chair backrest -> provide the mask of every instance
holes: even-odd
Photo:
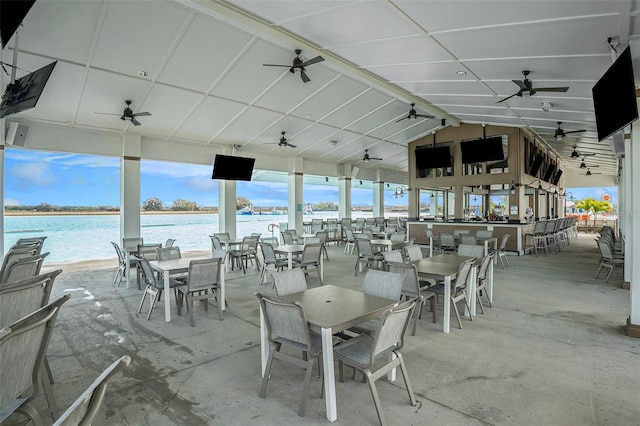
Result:
[[[356,238],[355,241],[357,250],[360,257],[371,257],[373,256],[373,252],[371,244],[371,242],[369,239],[361,238]]]
[[[504,251],[506,248],[506,246],[511,235],[510,234],[506,234],[502,236],[500,245],[499,250]]]
[[[344,229],[346,237],[346,238],[348,242],[354,242],[355,240],[354,234],[353,233],[351,229],[347,228]]]
[[[276,255],[272,245],[268,243],[259,243],[259,246],[263,256],[264,262],[267,264],[275,264],[277,261]]]
[[[125,255],[122,251],[122,250],[118,244],[114,242],[111,242],[116,252],[118,259],[120,265],[126,265],[126,259]]]
[[[470,233],[470,231],[468,230],[461,230],[457,229],[453,231],[453,235],[456,236],[466,235]]]
[[[4,256],[2,266],[0,270],[0,282],[6,270],[9,263],[15,259],[26,258],[38,255],[37,249],[33,247],[24,246],[24,247],[11,248]]]
[[[305,239],[305,240],[307,244],[320,244],[321,242],[321,238],[317,237],[309,237]]]
[[[284,231],[280,234],[282,234],[282,236],[284,244],[293,244],[293,239],[290,233]]]
[[[371,348],[369,369],[371,368],[377,359],[388,356],[389,350],[398,350],[402,348],[404,343],[404,336],[415,305],[415,299],[393,307],[384,312],[380,318],[376,332],[374,334],[374,340]]]
[[[159,288],[163,288],[163,283],[159,283],[156,279],[155,275],[146,258],[140,258],[138,265],[140,268],[141,276],[141,280],[144,285],[150,285]]]
[[[402,254],[400,250],[392,250],[390,251],[383,251],[382,254],[384,258],[385,262],[393,262],[404,263],[404,258],[403,260]]]
[[[319,237],[320,241],[319,240],[320,244],[324,244],[327,242],[328,236],[328,231],[327,230],[321,231],[316,232],[316,237]]]
[[[45,253],[39,255],[13,260],[8,264],[0,282],[1,285],[34,277],[40,274],[40,271],[42,266],[43,260],[49,253]]]
[[[303,264],[319,264],[321,256],[322,244],[318,243],[309,243],[304,246],[301,262]]]
[[[450,248],[455,247],[455,239],[453,234],[445,233],[440,233],[439,236],[440,242],[440,246]]]
[[[612,260],[613,259],[613,255],[612,250],[610,246],[607,242],[600,240],[598,240],[597,243],[598,246],[600,251],[601,257],[608,260]]]
[[[140,245],[144,244],[143,238],[141,237],[126,237],[128,238],[123,238],[123,242],[122,247],[125,251],[129,251],[132,252],[136,250],[137,250],[138,245]]]
[[[555,221],[550,220],[545,222],[545,233],[553,233],[555,229]]]
[[[164,245],[165,249],[167,247],[172,247],[175,242],[175,239],[169,238],[168,238],[165,243]]]
[[[130,356],[125,355],[105,369],[101,374],[76,400],[55,422],[53,426],[91,425],[104,399],[108,383],[115,375],[129,366],[131,362]]]
[[[228,241],[230,240],[230,236],[229,232],[220,232],[218,233],[214,233],[214,235],[218,237],[220,241]]]
[[[210,237],[212,245],[212,250],[223,250],[223,249],[222,245],[218,236],[214,235],[210,235]]]
[[[417,245],[409,245],[404,247],[404,250],[406,255],[409,260],[409,262],[413,262],[424,258],[423,255],[421,247]]]
[[[0,328],[7,326],[48,304],[49,299],[55,278],[63,271],[59,269],[58,270],[23,280],[0,286]]]
[[[307,290],[308,288],[304,272],[299,268],[294,268],[294,269],[271,273],[271,276],[274,281],[275,288],[277,296],[282,296]]]
[[[469,259],[461,263],[458,270],[454,285],[455,288],[465,288],[471,269],[474,265],[476,258],[472,258],[474,259]]]
[[[143,257],[149,260],[157,260],[157,253],[156,248],[162,248],[161,243],[154,243],[152,244],[142,244],[138,245],[137,257]]]
[[[461,244],[473,245],[477,244],[477,237],[474,235],[462,235],[460,236],[461,240]]]
[[[396,233],[391,234],[390,239],[392,241],[397,242],[401,242],[405,241],[405,235],[400,233],[394,232]]]
[[[40,237],[33,237],[21,238],[16,241],[15,245],[30,244],[36,243],[37,244],[42,244],[47,237],[48,236],[42,236]]]
[[[486,256],[482,257],[482,260],[479,268],[477,278],[478,276],[478,280],[482,281],[486,279],[486,273],[491,262],[493,258],[493,254],[487,254]]]
[[[476,237],[479,238],[487,239],[488,238],[492,238],[493,234],[493,231],[487,230],[478,230],[476,233]]]
[[[288,229],[284,232],[286,232],[290,234],[291,234],[291,236],[295,238],[297,235],[296,230],[294,229]]]
[[[480,245],[476,245],[460,244],[457,250],[457,254],[461,256],[478,257],[484,257],[484,247]]]
[[[412,297],[416,297],[420,296],[420,290],[419,279],[416,266],[412,264],[408,264],[395,262],[386,263],[388,272],[400,274],[403,276],[401,295]]]
[[[399,300],[401,294],[403,281],[403,275],[379,270],[369,269],[364,276],[363,287],[363,291],[364,293],[397,301]]]
[[[362,236],[370,240],[373,239],[373,232],[369,229],[364,229],[362,232]]]
[[[533,234],[540,234],[545,232],[546,226],[546,222],[544,221],[540,221],[535,223]]]
[[[274,296],[263,295],[258,292],[256,295],[260,302],[264,316],[270,342],[274,343],[277,340],[283,339],[287,341],[304,345],[307,347],[307,351],[313,353],[311,346],[311,342],[308,322],[307,322],[302,305],[297,302],[285,300]]]
[[[222,263],[220,258],[212,258],[210,259],[194,260],[190,262],[188,270],[187,287],[189,291],[192,291],[200,288],[205,289],[216,287],[218,286],[220,278],[221,263]]]
[[[156,248],[156,255],[158,261],[162,261],[176,259],[181,259],[181,254],[179,246],[172,247],[165,247],[164,248],[160,247]]]
[[[40,371],[60,307],[71,297],[67,294],[59,299],[14,322],[0,330],[0,358],[2,362],[0,369],[0,414],[0,424],[22,404],[13,404],[19,398],[26,398],[25,401],[37,395],[40,381]]]

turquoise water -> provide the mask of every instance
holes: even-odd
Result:
[[[115,257],[115,252],[110,242],[118,242],[120,237],[120,217],[116,215],[75,215],[71,216],[5,216],[5,252],[17,239],[46,235],[44,252],[51,252],[45,262],[70,262]],[[175,244],[183,250],[206,249],[210,248],[209,235],[218,231],[218,214],[169,214],[165,215],[141,215],[141,235],[146,243],[164,242],[169,238],[175,238]],[[272,233],[268,231],[269,224],[287,222],[288,215],[255,215],[253,216],[237,216],[237,233],[239,237],[256,232],[261,232],[263,237],[270,237]],[[338,218],[337,212],[323,212],[303,217],[306,222],[314,218]],[[371,214],[353,212],[355,217],[371,217]]]

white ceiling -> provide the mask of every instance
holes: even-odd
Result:
[[[58,59],[57,66],[37,107],[11,117],[22,121],[110,132],[129,132],[164,138],[183,144],[242,145],[244,153],[267,153],[407,172],[407,143],[438,128],[445,117],[447,124],[485,123],[529,128],[568,161],[564,173],[579,172],[579,162],[569,159],[574,143],[579,153],[597,153],[586,160],[604,174],[617,175],[617,163],[606,142],[597,143],[591,88],[613,62],[605,39],[614,36],[621,40],[619,51],[640,37],[640,13],[636,1],[482,1],[396,1],[374,0],[352,1],[167,1],[78,1],[38,0],[24,21],[19,44],[19,67],[31,71]],[[535,86],[570,86],[566,93],[543,93],[496,103],[519,89],[511,80],[520,80],[526,68]],[[321,54],[326,60],[308,67],[309,84],[289,73],[287,68],[263,67],[262,63],[291,64],[297,47],[305,60]],[[151,111],[152,117],[140,117],[141,127],[98,112],[121,113],[126,99],[133,100],[133,111]],[[433,114],[437,118],[396,121],[409,113],[409,102],[415,102],[419,114]],[[565,131],[585,129],[556,143],[552,136],[559,120]],[[274,146],[283,131],[294,141],[295,149]],[[2,53],[2,62],[11,62],[13,39]],[[364,150],[384,160],[361,163]],[[553,104],[551,112],[541,111],[542,101]]]

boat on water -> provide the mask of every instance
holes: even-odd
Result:
[[[239,210],[237,210],[236,215],[254,215],[253,207],[254,206],[250,204],[246,206]]]
[[[312,204],[307,204],[304,208],[303,214],[306,215],[312,215],[314,211]]]

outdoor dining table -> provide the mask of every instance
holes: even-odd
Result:
[[[131,255],[139,254],[139,249],[137,245],[135,246],[121,247],[125,254],[126,264],[126,272],[125,270],[126,278],[126,288],[130,288],[131,282],[130,277],[131,279]],[[154,252],[156,247],[162,247],[162,243],[157,244],[145,244],[145,246],[149,246],[149,248],[153,247]]]
[[[152,269],[162,274],[163,278],[164,294],[165,322],[171,322],[170,303],[171,299],[170,294],[170,274],[174,274],[188,271],[189,265],[192,260],[198,260],[210,258],[210,257],[192,257],[188,258],[183,258],[166,260],[160,261],[156,260],[148,262]],[[220,273],[220,296],[222,301],[220,309],[225,310],[225,275],[224,268],[221,268]]]
[[[284,299],[300,302],[304,309],[305,316],[311,330],[321,334],[322,340],[326,414],[328,420],[332,422],[337,420],[337,412],[333,348],[333,334],[363,322],[380,316],[387,308],[391,307],[396,303],[388,299],[366,294],[362,292],[331,285],[325,285],[304,291],[283,296]],[[264,317],[262,311],[260,312],[262,373],[264,376],[269,350],[269,345]]]
[[[303,253],[304,249],[304,244],[287,244],[285,245],[281,245],[273,248],[276,254],[286,254],[288,262],[288,269],[293,269],[293,254],[299,254]]]
[[[450,313],[451,281],[456,278],[460,264],[474,257],[461,256],[454,254],[442,254],[412,262],[417,267],[418,276],[444,281],[444,300],[443,333],[449,333],[450,329]],[[467,283],[467,295],[471,311],[467,312],[465,306],[465,314],[471,316],[475,315],[476,302],[475,295],[476,268],[471,268]]]
[[[394,241],[387,239],[375,239],[371,240],[371,246],[377,246],[387,251],[401,248],[406,245],[406,241]]]
[[[221,244],[226,251],[227,253],[226,258],[229,258],[229,253],[232,249],[232,248],[237,246],[241,246],[243,242],[243,238],[238,238],[240,239],[219,240]],[[225,272],[230,272],[229,268],[230,268],[231,261],[224,261],[225,267]]]
[[[497,249],[497,238],[493,237],[490,238],[481,238],[477,239],[478,242],[483,244],[484,246],[484,253],[486,256],[489,252],[489,243],[493,244],[493,248],[495,252]],[[433,257],[433,237],[429,237],[429,257]],[[497,260],[496,257],[495,259],[494,257],[494,264]]]

